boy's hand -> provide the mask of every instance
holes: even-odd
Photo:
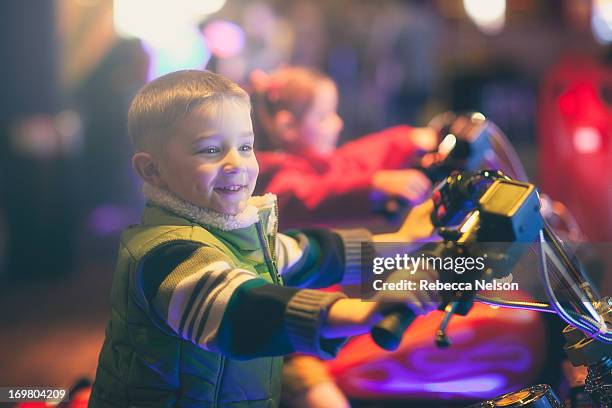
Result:
[[[404,198],[412,205],[417,205],[423,202],[430,196],[432,185],[430,180],[420,171],[412,169],[404,170],[382,170],[375,173],[372,182],[372,188],[379,190],[390,196],[398,196]]]
[[[438,275],[435,270],[428,271],[420,270],[413,274],[406,271],[397,271],[391,274],[385,282],[399,282],[403,280],[412,281],[416,283],[417,290],[396,291],[392,290],[378,292],[373,302],[359,299],[340,299],[331,306],[325,323],[322,329],[322,337],[333,338],[357,335],[369,332],[372,327],[384,317],[384,312],[398,303],[403,303],[417,315],[425,314],[437,308],[440,301],[437,291],[418,290],[420,280],[436,281]]]

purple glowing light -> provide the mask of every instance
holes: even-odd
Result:
[[[410,370],[397,361],[388,360],[378,362],[361,368],[359,373],[353,371],[350,381],[351,385],[360,389],[380,395],[403,395],[410,394],[414,397],[431,397],[432,393],[456,397],[493,397],[507,390],[508,378],[502,374],[488,372],[472,373],[464,372],[464,375],[458,375],[458,372],[452,373],[442,369],[440,377],[445,377],[436,380],[425,377],[421,373]]]
[[[482,395],[486,393],[496,394],[506,385],[506,380],[503,376],[495,374],[489,374],[473,378],[434,383],[424,384],[423,389],[428,391],[440,393],[448,393],[468,395]]]
[[[415,398],[431,398],[433,393],[442,395],[449,398],[484,398],[493,397],[523,384],[519,382],[522,374],[530,369],[533,357],[529,348],[522,345],[514,335],[507,334],[488,342],[474,345],[468,330],[461,336],[452,337],[456,341],[455,348],[445,349],[438,349],[434,347],[413,350],[402,357],[373,361],[349,369],[343,375],[346,384],[353,388],[377,395],[409,396]]]
[[[417,350],[409,356],[409,365],[415,367],[421,367],[425,371],[433,373],[443,371],[447,377],[451,375],[462,376],[480,371],[486,372],[492,369],[518,373],[529,369],[532,359],[531,351],[517,342],[512,334],[487,343],[479,344],[470,348],[466,347],[456,353],[451,350],[431,349],[425,349]],[[460,345],[457,337],[453,337],[457,350]]]
[[[217,20],[207,24],[203,31],[203,34],[207,44],[212,54],[219,58],[229,58],[237,55],[243,50],[245,42],[245,34],[241,27],[229,21]]]

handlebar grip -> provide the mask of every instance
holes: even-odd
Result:
[[[403,334],[416,318],[416,315],[410,308],[403,304],[398,304],[383,313],[385,317],[371,329],[371,335],[376,344],[382,348],[389,351],[393,351],[398,348],[401,342]]]

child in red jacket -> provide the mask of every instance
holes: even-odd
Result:
[[[269,74],[257,71],[252,74],[254,119],[259,128],[260,142],[257,155],[260,165],[259,190],[276,193],[284,214],[294,223],[335,221],[361,217],[369,211],[369,196],[372,191],[379,191],[387,195],[402,197],[413,205],[423,202],[429,195],[431,184],[423,173],[407,168],[414,164],[417,152],[433,148],[436,143],[436,134],[432,129],[397,126],[366,136],[337,148],[338,136],[344,124],[337,112],[338,95],[336,86],[332,79],[318,72],[303,67],[286,67]]]
[[[313,70],[301,67],[286,67],[269,74],[257,70],[251,75],[253,111],[258,137],[257,156],[260,167],[258,186],[259,192],[272,192],[277,195],[279,208],[285,218],[284,227],[314,223],[336,224],[357,219],[361,220],[371,211],[369,197],[372,191],[379,191],[389,196],[401,196],[413,206],[427,200],[432,185],[424,174],[408,167],[414,165],[417,153],[434,148],[436,144],[436,134],[432,129],[397,126],[361,138],[337,148],[337,140],[344,123],[337,113],[338,93],[335,84],[331,78]],[[287,360],[283,372],[283,398],[288,406],[304,408],[349,407],[348,402],[317,357],[298,355]],[[410,223],[416,227],[420,220]]]

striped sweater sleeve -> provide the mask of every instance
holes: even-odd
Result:
[[[327,287],[339,283],[345,285],[352,285],[360,283],[362,249],[370,250],[373,235],[366,229],[344,229],[330,230],[323,228],[311,228],[309,229],[289,231],[285,234],[278,234],[276,247],[279,271],[287,285],[296,287],[319,288]]]
[[[217,249],[190,242],[174,242],[156,249],[139,265],[138,281],[153,317],[171,329],[174,334],[194,343],[207,350],[222,353],[236,359],[242,359],[285,354],[297,351],[328,357],[334,355],[344,339],[322,339],[319,333],[328,309],[342,295],[313,291],[302,291],[270,284],[250,271],[235,267],[230,259]]]

